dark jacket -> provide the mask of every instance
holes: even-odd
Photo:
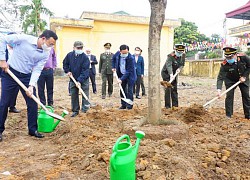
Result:
[[[135,62],[136,73],[138,77],[139,76],[144,75],[144,58],[143,57],[139,55],[138,58],[137,62]],[[135,60],[135,55],[133,55],[133,56]]]
[[[246,77],[246,81],[243,83],[245,84],[248,86],[249,86],[249,82],[250,64],[250,58],[247,56],[242,56],[238,55],[237,58],[237,62],[230,64],[225,60],[221,63],[221,65],[219,73],[217,79],[217,89],[222,89],[223,80],[224,81],[226,85],[227,84],[231,86],[232,85],[239,81],[240,77]]]
[[[113,74],[112,67],[112,61],[113,53],[103,53],[100,55],[99,68],[99,73],[106,74]]]
[[[90,69],[94,75],[95,73],[96,75],[96,70],[95,65],[98,64],[97,60],[95,55],[91,55],[90,58],[91,62],[92,60],[91,65],[91,69]]]
[[[81,83],[85,80],[89,78],[89,72],[90,62],[88,58],[85,53],[79,54],[81,55],[77,55],[76,56],[75,51],[71,51],[73,52],[68,53],[64,59],[63,62],[63,68],[65,73],[71,72],[73,76],[77,81]]]
[[[181,57],[178,57],[174,54],[176,53],[172,53],[170,54],[169,54],[165,63],[161,71],[161,75],[164,81],[169,81],[170,79],[170,74],[175,74],[176,70],[179,68],[183,68],[185,64],[185,57],[186,57],[184,53]]]
[[[120,68],[120,53],[117,52],[113,57],[112,60],[112,68],[115,68],[118,76],[122,81],[127,80],[128,80],[128,83],[133,84],[134,84],[137,78],[135,67],[135,61],[133,56],[129,53],[125,60],[126,61],[125,70],[126,68],[126,73],[124,74],[121,73]]]

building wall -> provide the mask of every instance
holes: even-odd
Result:
[[[187,60],[183,69],[181,72],[182,75],[190,76],[203,77],[216,78],[219,72],[222,60],[223,59],[211,59],[209,60]]]

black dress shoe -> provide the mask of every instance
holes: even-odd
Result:
[[[142,94],[142,96],[148,96],[146,94]]]
[[[141,99],[141,97],[140,96],[136,96],[137,99]]]
[[[0,132],[0,142],[3,140],[2,135]]]
[[[126,109],[126,106],[122,106],[120,107],[118,108],[120,109]]]
[[[75,117],[80,113],[78,112],[73,112],[71,116],[71,117]]]
[[[9,112],[14,113],[20,113],[21,111],[16,109],[16,107],[10,107],[9,110]]]
[[[44,138],[44,135],[39,133],[40,132],[37,131],[33,132],[29,132],[29,135],[32,136],[36,137],[37,138]]]
[[[106,98],[105,95],[102,95],[102,99],[105,99]]]

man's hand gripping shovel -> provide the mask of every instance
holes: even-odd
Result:
[[[218,99],[225,94],[237,86],[242,82],[240,81],[239,81],[233,85],[225,91],[221,93],[219,97],[218,96],[209,101],[202,106],[205,107],[213,102]]]
[[[119,83],[118,79],[119,81],[119,79],[117,74],[115,70],[114,73],[114,75],[116,78],[119,85],[119,87],[121,91],[124,98],[121,98],[123,101],[131,105],[133,105],[133,101],[129,99],[127,99],[124,91],[121,85],[121,83]]]
[[[172,87],[172,84],[171,84],[176,77],[180,72],[180,70],[177,71],[177,69],[175,73],[173,76],[168,83],[168,81],[162,81],[159,83],[163,86],[165,87],[163,88],[167,88]]]
[[[46,114],[54,118],[63,121],[61,120],[66,120],[61,116],[51,112],[41,103],[37,97],[32,94],[31,98],[39,105],[45,110]],[[27,87],[12,73],[9,69],[7,69],[7,73],[22,87],[22,90],[23,88],[26,92],[29,91]]]

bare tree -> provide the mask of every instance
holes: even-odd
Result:
[[[148,101],[149,106],[148,109],[148,122],[152,124],[159,124],[160,119],[161,115],[161,110],[160,89],[160,82],[159,84],[160,76],[160,46],[161,32],[164,20],[165,20],[165,11],[167,3],[167,0],[149,0],[151,8],[151,12],[149,30],[149,47],[148,51],[149,67],[149,76],[148,74],[149,80]]]
[[[1,3],[0,4],[0,24],[1,28],[5,28],[11,31],[14,31],[20,28],[21,24],[20,17],[19,6],[20,0],[5,0],[0,2],[3,2]]]

